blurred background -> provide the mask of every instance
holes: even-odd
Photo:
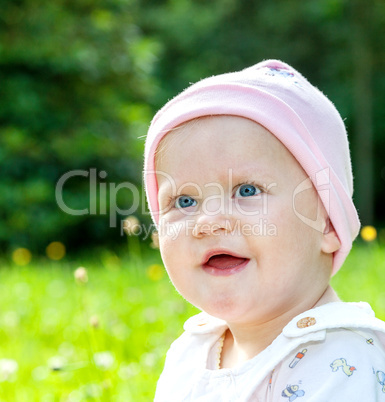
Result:
[[[149,228],[151,221],[146,209],[142,186],[142,172],[144,140],[152,115],[167,101],[191,83],[207,76],[241,69],[268,58],[281,59],[294,66],[333,101],[345,121],[351,146],[355,184],[354,200],[364,227],[342,271],[332,281],[343,300],[370,302],[379,316],[385,319],[385,230],[385,9],[383,0],[237,0],[0,0],[0,384],[0,401],[151,401],[168,345],[181,333],[183,321],[196,311],[175,292],[168,280],[153,241],[147,233],[137,233],[144,227]]]
[[[144,137],[151,119],[156,110],[190,83],[210,75],[240,69],[268,58],[278,58],[292,64],[333,101],[343,117],[349,133],[355,177],[355,200],[363,224],[381,227],[385,224],[385,114],[385,51],[385,9],[383,1],[341,0],[277,0],[273,1],[193,0],[53,0],[1,0],[0,20],[0,251],[7,253],[18,247],[24,247],[37,254],[44,254],[47,245],[54,241],[61,241],[69,252],[88,247],[122,245],[125,240],[118,227],[127,210],[149,225],[144,200],[134,212],[128,210],[133,203],[134,192],[124,187],[111,194],[111,185],[129,182],[140,188]],[[78,169],[85,173],[68,178],[63,185],[63,202],[69,209],[90,211],[79,215],[68,214],[59,207],[55,197],[55,186],[64,174]],[[110,197],[116,195],[116,227],[110,227]],[[90,191],[91,168],[95,173],[95,192]]]

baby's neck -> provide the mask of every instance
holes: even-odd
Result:
[[[252,326],[246,326],[229,324],[229,328],[226,333],[221,356],[220,368],[231,368],[252,358],[267,348],[282,331],[289,321],[299,314],[306,310],[301,311],[290,311],[279,317],[262,325]],[[328,303],[341,301],[340,300],[334,290],[329,286],[318,301],[306,309],[314,308]]]
[[[326,290],[319,300],[317,302],[312,308],[313,308],[329,303],[333,302],[337,302],[341,301],[337,294],[331,286],[328,286]]]

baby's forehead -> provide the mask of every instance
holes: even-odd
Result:
[[[185,123],[170,131],[159,144],[156,156],[156,169],[164,169],[170,173],[183,176],[186,171],[192,174],[196,171],[205,168],[210,170],[205,176],[214,177],[228,176],[229,172],[239,180],[253,176],[260,177],[267,181],[277,180],[278,175],[293,175],[302,178],[305,174],[302,167],[286,147],[267,129],[255,122],[245,118],[236,116],[221,115],[200,118]]]
[[[239,141],[239,131],[236,129],[245,121],[252,125],[261,126],[256,122],[240,116],[226,115],[211,115],[209,116],[201,116],[178,125],[164,133],[157,146],[156,154],[161,153],[165,150],[166,147],[170,148],[174,145],[182,145],[190,140],[191,142],[196,143],[202,142],[208,138],[210,138],[213,128],[218,121],[222,121],[225,126],[231,120],[234,130],[228,133],[226,137],[221,138],[217,145],[227,140],[230,135],[230,141],[236,142]],[[269,132],[266,128],[265,132]]]
[[[177,151],[181,152],[193,149],[197,152],[197,156],[202,147],[206,146],[213,150],[225,148],[224,144],[229,143],[233,152],[240,151],[243,156],[245,151],[252,152],[263,149],[264,154],[269,154],[281,159],[285,156],[291,161],[296,159],[281,141],[267,129],[257,122],[244,117],[232,115],[216,115],[212,116],[203,116],[183,123],[166,132],[156,147],[155,158],[156,163],[161,159]],[[211,158],[218,156],[213,152]],[[239,163],[243,163],[240,157]],[[245,147],[239,147],[240,144]],[[224,156],[220,154],[219,157]]]
[[[177,145],[183,145],[190,137],[192,135],[201,131],[205,131],[210,121],[219,117],[220,116],[204,116],[193,119],[186,121],[178,125],[164,133],[157,146],[156,151],[155,158],[156,158],[167,150]],[[194,138],[195,141],[198,142],[200,138]]]

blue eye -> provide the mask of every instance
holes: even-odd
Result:
[[[261,190],[255,186],[251,184],[243,184],[237,188],[235,195],[237,197],[248,197],[256,195],[261,193]]]
[[[192,197],[186,196],[180,196],[176,199],[175,203],[175,207],[178,208],[186,208],[197,205],[197,202]]]

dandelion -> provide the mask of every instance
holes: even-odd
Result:
[[[375,227],[368,225],[369,226],[364,226],[361,230],[361,236],[363,240],[367,242],[371,242],[375,240],[377,236],[377,231],[375,228]]]
[[[142,355],[141,359],[141,363],[145,366],[151,369],[153,369],[155,366],[156,361],[156,357],[155,353],[146,353]]]
[[[76,282],[80,284],[84,284],[88,282],[88,276],[86,268],[82,267],[78,267],[74,272],[74,275]]]
[[[151,235],[152,244],[151,242],[150,247],[155,248],[153,249],[158,249],[159,247],[159,235],[157,231],[154,231]]]
[[[83,392],[81,401],[93,399],[98,399],[99,401],[103,391],[100,385],[95,383],[89,383],[82,387],[81,388]]]
[[[3,314],[3,324],[8,327],[16,327],[19,325],[20,319],[19,315],[14,311],[8,311]]]
[[[123,231],[129,236],[134,235],[138,233],[140,229],[140,223],[138,219],[134,216],[133,215],[128,217],[123,221]]]
[[[113,366],[115,359],[113,355],[108,351],[103,351],[105,352],[98,352],[94,354],[94,361],[97,367],[103,370],[107,370],[111,368]]]
[[[36,367],[32,370],[31,375],[35,382],[36,380],[37,382],[45,380],[48,376],[50,372],[47,366],[39,366],[37,367]]]
[[[28,249],[24,248],[18,248],[12,252],[12,259],[14,263],[20,266],[24,266],[30,263],[32,256],[31,252]]]
[[[89,321],[90,325],[94,328],[98,328],[100,324],[99,318],[95,315],[94,315],[92,316],[91,316]]]
[[[18,369],[18,364],[15,360],[11,359],[7,359],[3,358],[5,359],[0,359],[0,381],[2,382],[7,381],[11,381]]]
[[[162,266],[158,264],[152,264],[147,268],[146,273],[149,279],[156,281],[160,280],[164,275],[164,270]]]
[[[61,356],[53,356],[48,360],[48,364],[49,368],[53,371],[59,371],[63,370],[64,367],[66,362],[64,358]]]
[[[55,260],[60,260],[64,257],[66,253],[66,249],[63,243],[55,241],[56,242],[51,242],[46,248],[46,254],[50,259]]]
[[[158,317],[158,313],[156,308],[152,307],[149,307],[143,310],[143,317],[145,322],[148,323],[153,323],[157,321]]]
[[[139,374],[141,370],[140,364],[136,363],[128,363],[130,364],[125,363],[121,363],[118,373],[119,377],[123,380],[128,380],[133,377]]]

